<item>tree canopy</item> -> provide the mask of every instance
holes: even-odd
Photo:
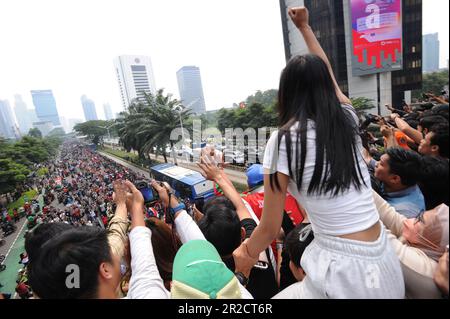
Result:
[[[96,145],[103,144],[103,137],[107,135],[107,128],[114,124],[114,121],[95,120],[77,124],[74,127],[74,129],[78,134],[85,135]]]
[[[18,183],[22,183],[30,173],[33,164],[41,163],[44,162],[56,154],[58,148],[61,143],[61,139],[57,137],[39,138],[31,136],[24,136],[22,139],[16,142],[8,142],[0,138],[0,193],[3,193],[11,191],[15,189]]]
[[[431,73],[427,73],[423,75],[422,90],[418,90],[413,92],[413,97],[421,99],[423,93],[431,93],[435,95],[440,96],[442,91],[444,87],[449,85],[449,70],[443,70],[443,71]]]
[[[162,154],[167,162],[165,151],[166,146],[173,144],[170,138],[172,131],[177,128],[181,128],[180,117],[182,122],[186,122],[192,113],[189,109],[184,109],[179,101],[173,98],[171,94],[167,94],[167,96],[161,88],[155,95],[150,94],[146,94],[144,100],[137,100],[131,104],[127,111],[122,113],[119,119],[116,120],[120,141],[127,151],[134,149],[138,152],[140,157],[144,157],[147,154],[151,153]],[[185,129],[191,129],[186,125]]]

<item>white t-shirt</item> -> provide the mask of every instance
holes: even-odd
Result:
[[[307,192],[315,167],[316,151],[316,137],[315,124],[312,120],[307,122],[307,150],[301,190],[298,192],[296,181],[291,177],[288,188],[288,192],[305,208],[315,233],[333,236],[341,236],[367,230],[379,221],[379,216],[374,203],[369,172],[362,156],[362,143],[360,137],[357,138],[358,162],[365,183],[358,191],[352,184],[350,189],[333,198],[330,194],[320,195],[308,195]],[[268,142],[266,148],[263,165],[267,172],[272,173],[279,172],[290,177],[289,170],[289,164],[291,164],[292,171],[295,172],[295,147],[297,140],[297,130],[299,122],[291,128],[292,149],[292,163],[288,162],[285,140],[284,136],[280,142],[278,159],[276,152],[278,148],[278,132],[274,132]],[[350,108],[350,106],[342,106],[345,108]],[[357,121],[356,115],[353,120]]]

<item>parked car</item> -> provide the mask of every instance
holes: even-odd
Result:
[[[245,165],[245,154],[240,151],[235,151],[225,150],[224,154],[225,158],[225,162],[228,162],[237,165]]]

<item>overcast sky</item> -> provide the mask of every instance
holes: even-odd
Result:
[[[22,94],[29,108],[33,108],[30,91],[34,89],[53,89],[60,116],[83,119],[80,97],[85,94],[96,102],[98,117],[103,118],[103,103],[110,102],[115,113],[121,111],[118,84],[114,73],[113,60],[118,55],[146,55],[152,58],[157,88],[162,88],[178,97],[176,71],[184,65],[200,66],[207,108],[212,109],[231,106],[233,102],[240,102],[257,90],[277,88],[280,73],[285,63],[279,0],[27,0],[0,0],[1,47],[0,52],[0,99],[8,99],[13,107],[13,94]],[[449,21],[448,17],[449,0],[424,0],[424,33],[440,32],[441,48],[441,67],[446,66],[449,53]]]

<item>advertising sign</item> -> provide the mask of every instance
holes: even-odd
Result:
[[[402,0],[349,0],[350,4],[352,40],[352,66],[353,76],[357,76],[401,70],[402,68]]]

